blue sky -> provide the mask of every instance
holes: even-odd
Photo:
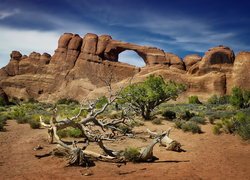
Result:
[[[70,32],[77,33],[82,36],[89,32],[95,33],[99,35],[104,34],[109,34],[115,39],[135,43],[142,45],[154,46],[163,49],[167,52],[172,52],[177,54],[182,57],[188,54],[197,53],[201,55],[211,47],[219,45],[225,45],[231,47],[236,53],[242,50],[250,51],[250,1],[236,1],[229,0],[225,1],[201,0],[177,0],[173,1],[159,0],[63,0],[0,0],[0,68],[9,62],[9,55],[12,50],[19,50],[24,54],[28,54],[34,51],[42,53],[47,52],[52,54],[56,48],[58,39],[61,34],[65,32]],[[120,58],[130,63],[141,65],[141,60],[137,61],[135,53],[122,53]]]

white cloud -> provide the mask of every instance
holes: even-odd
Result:
[[[27,30],[23,30],[5,27],[0,27],[1,36],[0,37],[0,50],[1,48],[0,55],[0,67],[4,66],[5,65],[9,62],[9,54],[10,54],[12,50],[17,50],[21,52],[23,54],[27,54],[27,55],[34,51],[41,53],[46,52],[50,53],[51,54],[53,53],[57,46],[57,42],[60,35],[60,33],[53,32],[47,31]]]
[[[19,9],[15,9],[12,11],[0,10],[0,20],[2,20],[14,15],[19,13],[21,11]]]

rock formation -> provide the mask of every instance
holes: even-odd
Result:
[[[186,84],[189,88],[186,95],[197,94],[205,98],[215,94],[222,95],[229,92],[233,86],[239,86],[243,88],[250,89],[249,73],[250,63],[250,52],[243,52],[238,54],[235,59],[234,53],[230,48],[222,46],[215,47],[208,50],[203,57],[196,55],[187,55],[183,60],[176,55],[154,47],[142,46],[115,40],[109,35],[99,35],[88,33],[83,38],[76,34],[69,33],[65,33],[58,39],[58,46],[53,56],[46,53],[41,54],[33,51],[29,56],[23,55],[17,51],[13,51],[10,56],[11,58],[9,64],[0,70],[0,86],[5,93],[10,97],[26,99],[32,98],[44,101],[54,101],[63,98],[71,98],[80,100],[87,95],[97,95],[103,92],[104,83],[100,80],[106,77],[112,73],[115,78],[117,86],[123,85],[123,81],[133,76],[135,81],[143,80],[147,75],[152,73],[161,75],[167,80],[174,80]],[[140,68],[125,63],[119,62],[119,54],[127,50],[131,50],[137,53],[145,63],[145,67]]]

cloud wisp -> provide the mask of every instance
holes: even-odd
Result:
[[[7,18],[15,15],[19,13],[21,11],[19,9],[15,9],[11,11],[4,10],[0,10],[0,20],[3,20]]]

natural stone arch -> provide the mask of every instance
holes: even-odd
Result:
[[[118,55],[118,61],[121,62],[125,63],[139,67],[143,67],[146,66],[145,60],[135,51],[133,50],[125,50],[121,52]]]
[[[162,50],[152,47],[142,46],[124,42],[120,41],[113,40],[111,41],[110,41],[105,50],[104,55],[104,59],[112,61],[118,62],[118,58],[120,53],[126,50],[131,50],[136,52],[144,61],[146,65],[163,64],[165,64],[166,63],[165,52]]]

